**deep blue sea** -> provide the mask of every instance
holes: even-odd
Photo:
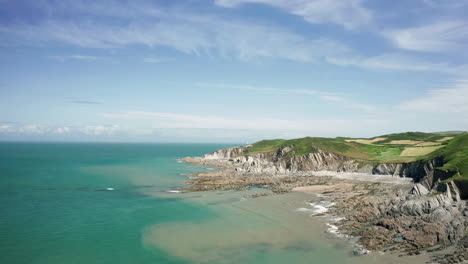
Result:
[[[179,157],[198,156],[230,145],[208,144],[149,144],[33,143],[0,143],[0,263],[40,263],[47,264],[84,263],[88,264],[101,263],[165,263],[169,264],[184,263],[377,263],[397,263],[390,259],[377,256],[359,257],[352,256],[350,243],[326,233],[326,221],[311,217],[297,208],[307,207],[310,200],[317,198],[301,193],[293,193],[286,195],[275,195],[253,199],[251,195],[257,192],[268,192],[268,190],[224,191],[193,193],[179,193],[171,191],[184,186],[190,173],[212,169],[178,162]]]

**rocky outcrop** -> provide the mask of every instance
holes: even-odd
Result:
[[[258,173],[279,174],[301,172],[326,170],[339,171],[358,171],[358,164],[357,164],[345,157],[337,154],[323,152],[319,151],[315,153],[311,153],[303,155],[287,155],[284,150],[278,150],[277,152],[265,153],[250,155],[244,155],[229,159],[228,162],[235,166],[239,172],[254,173]]]
[[[293,173],[325,171],[366,173],[376,175],[388,175],[399,177],[411,178],[415,182],[425,187],[429,193],[439,192],[446,193],[451,197],[453,201],[468,199],[468,183],[465,181],[446,181],[456,174],[456,172],[438,170],[437,168],[443,166],[444,162],[442,158],[435,158],[431,160],[423,160],[406,163],[377,163],[365,160],[355,159],[338,154],[323,151],[318,148],[313,149],[312,152],[304,155],[295,155],[293,152],[293,147],[280,148],[275,151],[263,153],[250,153],[246,147],[233,147],[218,150],[211,154],[207,154],[197,160],[201,163],[208,164],[212,162],[233,168],[236,173],[245,174],[258,174],[279,175]],[[427,192],[421,186],[417,191]]]
[[[454,202],[452,196],[448,193],[438,193],[431,195],[426,194],[427,190],[422,184],[416,184],[409,193],[397,190],[379,190],[379,195],[357,196],[341,202],[336,205],[336,213],[347,215],[340,228],[342,231],[351,235],[360,237],[360,242],[366,249],[383,251],[403,249],[410,253],[415,253],[436,246],[443,247],[454,244],[464,237],[467,224],[466,217],[466,206],[464,202]]]
[[[220,149],[210,154],[206,154],[202,157],[203,159],[212,160],[227,160],[244,154],[247,153],[247,149],[244,147],[230,147],[232,148],[228,148]]]
[[[235,167],[237,172],[250,173],[256,173],[279,174],[300,172],[321,171],[351,172],[366,173],[377,175],[388,175],[411,178],[416,182],[419,182],[428,189],[432,189],[440,182],[452,176],[454,173],[438,171],[434,169],[443,165],[443,160],[438,158],[428,161],[419,161],[407,163],[375,163],[365,160],[355,159],[334,153],[326,152],[316,148],[310,153],[303,155],[297,155],[291,154],[292,147],[280,148],[273,152],[261,153],[249,153],[246,147],[234,147],[232,148],[220,149],[211,154],[207,154],[201,158],[207,160],[215,160],[226,164]]]
[[[291,147],[281,148],[273,152],[249,154],[246,148],[242,147],[234,147],[215,151],[214,153],[203,156],[202,159],[209,160],[216,160],[236,167],[238,172],[251,173],[283,174],[288,173],[326,170],[339,171],[360,171],[360,164],[351,159],[338,154],[326,152],[316,149],[313,153],[309,153],[304,155],[290,155]]]
[[[410,192],[410,194],[416,195],[418,196],[425,195],[429,194],[429,190],[423,185],[418,183],[418,184],[415,185]]]
[[[419,183],[423,186],[430,192],[448,192],[454,201],[468,198],[468,184],[464,182],[444,182],[448,179],[453,176],[455,172],[436,170],[445,163],[442,158],[435,158],[429,161],[423,160],[406,163],[377,163],[365,160],[355,159],[338,154],[323,151],[318,148],[313,149],[312,152],[304,155],[296,155],[292,153],[293,147],[280,148],[275,151],[263,153],[250,153],[246,147],[234,147],[218,150],[211,154],[206,154],[200,159],[207,162],[214,161],[232,167],[237,173],[252,174],[265,174],[272,175],[303,172],[325,171],[366,173],[376,175],[390,175],[398,177],[412,178],[415,183]]]

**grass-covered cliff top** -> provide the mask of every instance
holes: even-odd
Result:
[[[468,133],[455,131],[450,132],[429,133],[415,132],[411,132],[392,134],[366,139],[362,138],[346,138],[342,137],[334,138],[307,137],[298,139],[286,140],[281,139],[267,140],[260,141],[248,147],[249,154],[270,152],[275,151],[280,148],[293,147],[288,155],[300,155],[317,152],[317,148],[323,151],[336,153],[353,158],[385,163],[394,162],[409,162],[417,160],[427,159],[436,156],[442,156],[447,162],[445,167],[452,170],[457,169],[464,172],[463,175],[468,175]]]
[[[438,157],[443,157],[445,162],[444,166],[439,169],[453,171],[459,173],[454,177],[465,180],[468,180],[468,133],[465,133],[454,137],[452,140],[448,141],[447,145],[429,154],[429,158]]]

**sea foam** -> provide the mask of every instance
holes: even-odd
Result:
[[[333,206],[335,203],[327,201],[323,201],[318,204],[314,203],[307,203],[312,207],[310,208],[299,208],[295,210],[298,211],[305,212],[309,212],[311,213],[310,216],[312,216],[325,213],[329,210],[329,207]]]
[[[328,226],[327,231],[327,232],[332,234],[336,236],[337,237],[344,238],[342,237],[347,237],[347,235],[343,234],[338,231],[338,227],[335,225],[329,223],[325,224]]]

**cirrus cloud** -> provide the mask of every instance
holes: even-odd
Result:
[[[441,21],[421,26],[388,31],[384,32],[384,36],[388,38],[393,44],[399,48],[408,50],[426,52],[438,52],[465,49],[465,44],[468,40],[468,21],[460,20],[454,21]]]
[[[349,48],[345,45],[333,40],[321,37],[307,38],[279,26],[274,26],[249,23],[239,20],[227,21],[214,16],[202,16],[190,14],[166,14],[159,17],[144,17],[137,21],[132,21],[122,26],[117,26],[109,22],[94,19],[77,19],[73,21],[65,21],[55,18],[47,19],[35,24],[19,23],[0,26],[0,33],[4,34],[6,40],[13,38],[17,41],[22,41],[23,45],[29,45],[55,43],[62,43],[84,48],[105,49],[115,49],[138,45],[146,46],[150,48],[169,47],[182,53],[194,55],[216,55],[226,58],[234,58],[242,60],[251,60],[257,58],[273,58],[304,62],[312,61],[320,57],[349,52]],[[71,59],[88,61],[102,59],[98,57],[81,55],[71,55],[69,56],[53,56],[54,59],[63,60]],[[152,58],[144,61],[153,62]]]
[[[450,88],[434,89],[430,90],[425,94],[418,98],[416,98],[400,103],[398,107],[399,109],[407,111],[414,111],[430,113],[445,113],[451,115],[455,114],[460,116],[468,116],[468,80],[459,80]]]
[[[242,4],[255,3],[268,5],[282,9],[290,13],[301,17],[306,21],[310,23],[317,24],[331,23],[340,25],[348,29],[355,29],[361,26],[368,25],[372,19],[372,12],[363,6],[362,0],[215,0],[215,3],[220,6],[227,7],[236,7]]]

